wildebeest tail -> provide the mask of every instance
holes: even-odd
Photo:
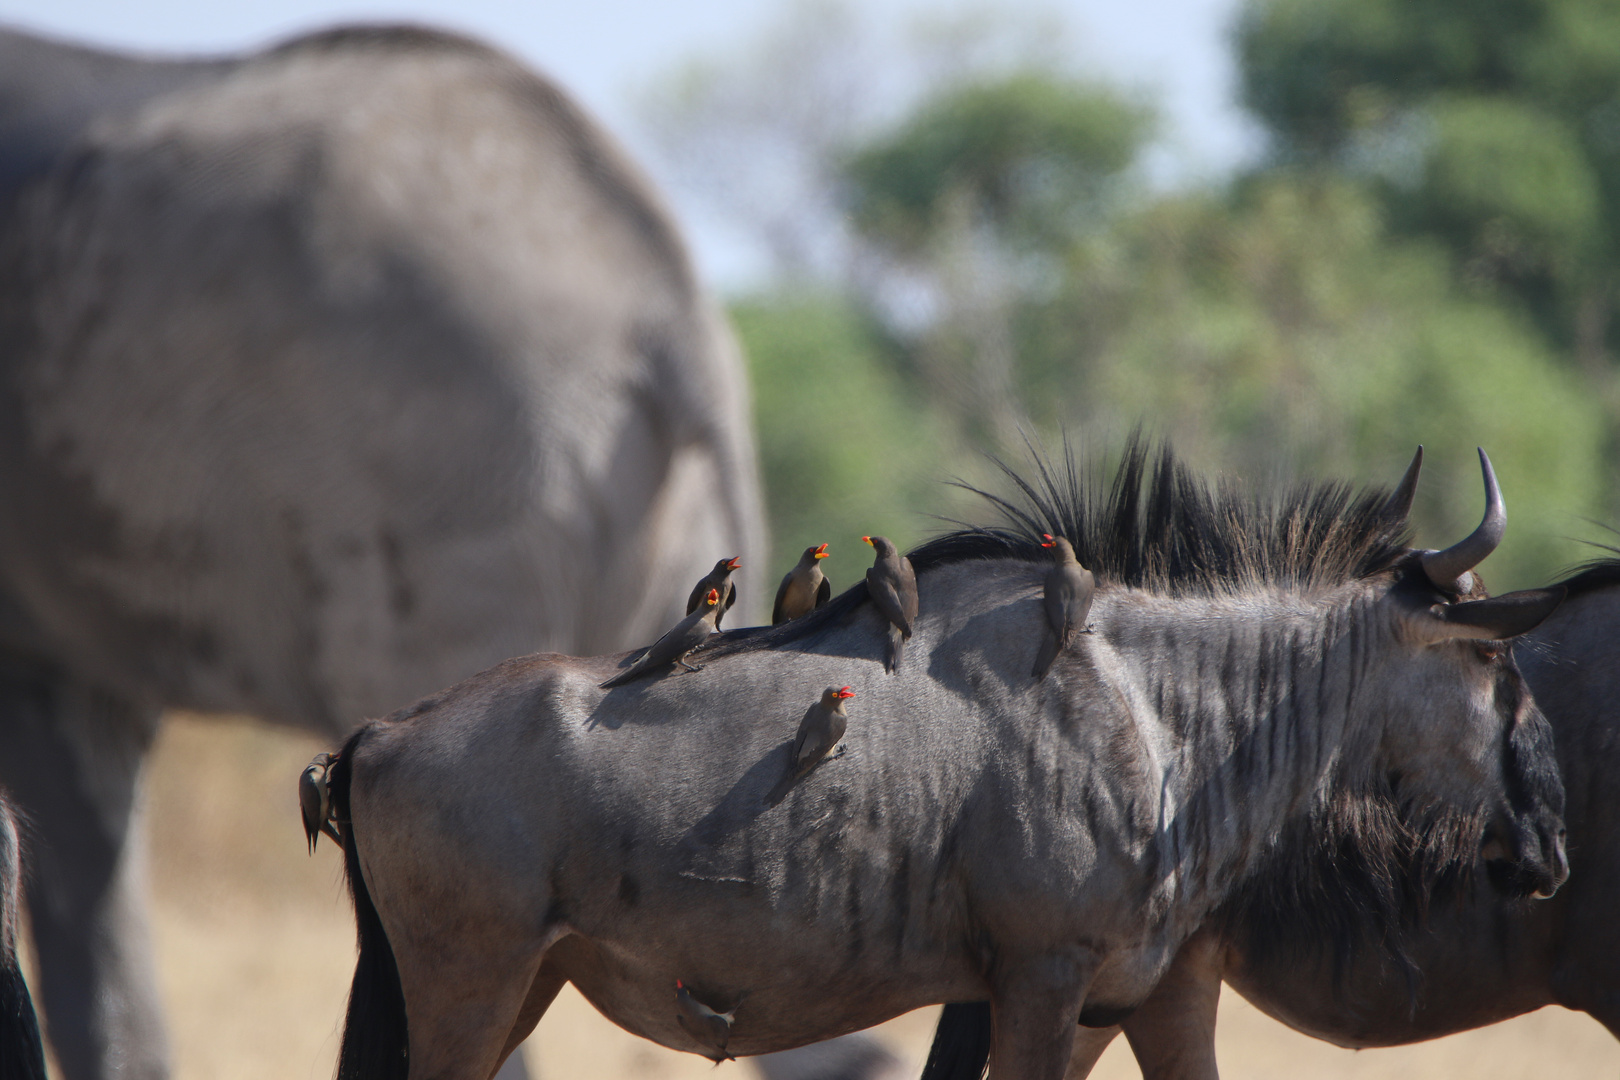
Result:
[[[989,1061],[993,1033],[991,1008],[988,1002],[946,1004],[936,1028],[936,1034],[922,1073],[921,1080],[983,1080]]]
[[[16,946],[21,894],[21,840],[16,815],[0,792],[0,1080],[47,1080],[42,1043],[32,1000],[21,970]]]
[[[358,732],[346,744],[328,773],[328,790],[344,841],[345,874],[355,911],[359,953],[349,999],[337,1071],[337,1080],[407,1080],[409,1068],[408,1026],[401,984],[394,955],[364,880],[350,810],[351,758],[363,732]]]

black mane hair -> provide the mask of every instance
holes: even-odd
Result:
[[[1175,455],[1168,443],[1154,446],[1137,431],[1130,436],[1113,477],[1083,466],[1066,440],[1062,458],[1054,462],[1031,447],[1034,475],[1027,476],[992,458],[1015,490],[1009,497],[960,484],[986,499],[1003,519],[998,525],[962,527],[925,542],[907,554],[919,578],[941,567],[974,560],[1051,560],[1040,545],[1045,533],[1067,537],[1081,563],[1096,574],[1100,585],[1112,583],[1174,596],[1207,595],[1269,584],[1302,589],[1331,586],[1387,571],[1409,553],[1407,523],[1387,510],[1388,491],[1375,487],[1358,490],[1343,483],[1305,483],[1275,497],[1244,491],[1225,481],[1212,488]],[[782,625],[727,631],[703,652],[713,656],[773,647],[812,637],[844,619],[868,598],[862,580],[813,613]]]
[[[1568,577],[1557,583],[1566,589],[1566,600],[1620,584],[1620,548],[1602,544],[1593,544],[1610,554],[1575,567]]]

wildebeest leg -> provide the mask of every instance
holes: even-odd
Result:
[[[1077,1019],[1096,966],[1090,953],[1076,950],[999,963],[991,999],[993,1027],[988,1080],[1062,1080],[1076,1035]]]
[[[542,962],[508,1035],[502,1057],[503,1063],[532,1032],[566,982],[566,978],[552,967]]]
[[[145,908],[145,846],[140,824],[137,786],[144,757],[157,730],[158,716],[53,673],[13,668],[0,672],[0,779],[29,817],[33,863],[27,897],[41,978],[37,989],[49,1040],[67,1080],[145,1080],[168,1076],[168,1051],[153,973]]]
[[[489,1080],[506,1056],[509,1036],[534,984],[541,960],[539,952],[527,955],[514,949],[504,927],[486,928],[484,933],[469,932],[467,924],[459,924],[459,931],[410,935],[390,933],[407,1009],[411,1080]]]
[[[1106,1049],[1119,1034],[1122,1029],[1118,1025],[1102,1028],[1078,1027],[1064,1080],[1084,1080],[1090,1073]]]
[[[1122,1025],[1146,1080],[1218,1080],[1214,1041],[1221,980],[1219,962],[1220,944],[1212,935],[1200,933],[1185,943],[1151,995]]]

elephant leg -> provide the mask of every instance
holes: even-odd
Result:
[[[1144,1080],[1218,1080],[1214,1041],[1219,997],[1221,991],[1220,944],[1212,935],[1200,933],[1185,943],[1149,998],[1123,1022],[1123,1029],[1140,1066]]]
[[[1087,951],[1076,951],[1041,955],[1009,962],[997,973],[991,998],[992,1034],[988,1076],[992,1080],[1062,1080],[1069,1062],[1082,1005],[1095,970],[1095,961]]]
[[[154,976],[145,905],[145,848],[138,790],[143,761],[157,729],[159,715],[50,672],[8,670],[0,674],[0,783],[9,788],[29,820],[30,868],[27,896],[40,977],[38,992],[48,1039],[67,1080],[161,1080],[168,1075],[168,1049]]]

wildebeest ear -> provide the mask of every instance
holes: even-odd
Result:
[[[1432,641],[1459,639],[1501,640],[1511,638],[1532,630],[1553,613],[1565,598],[1565,590],[1561,585],[1546,589],[1524,590],[1476,601],[1433,605],[1421,618],[1423,637]]]

